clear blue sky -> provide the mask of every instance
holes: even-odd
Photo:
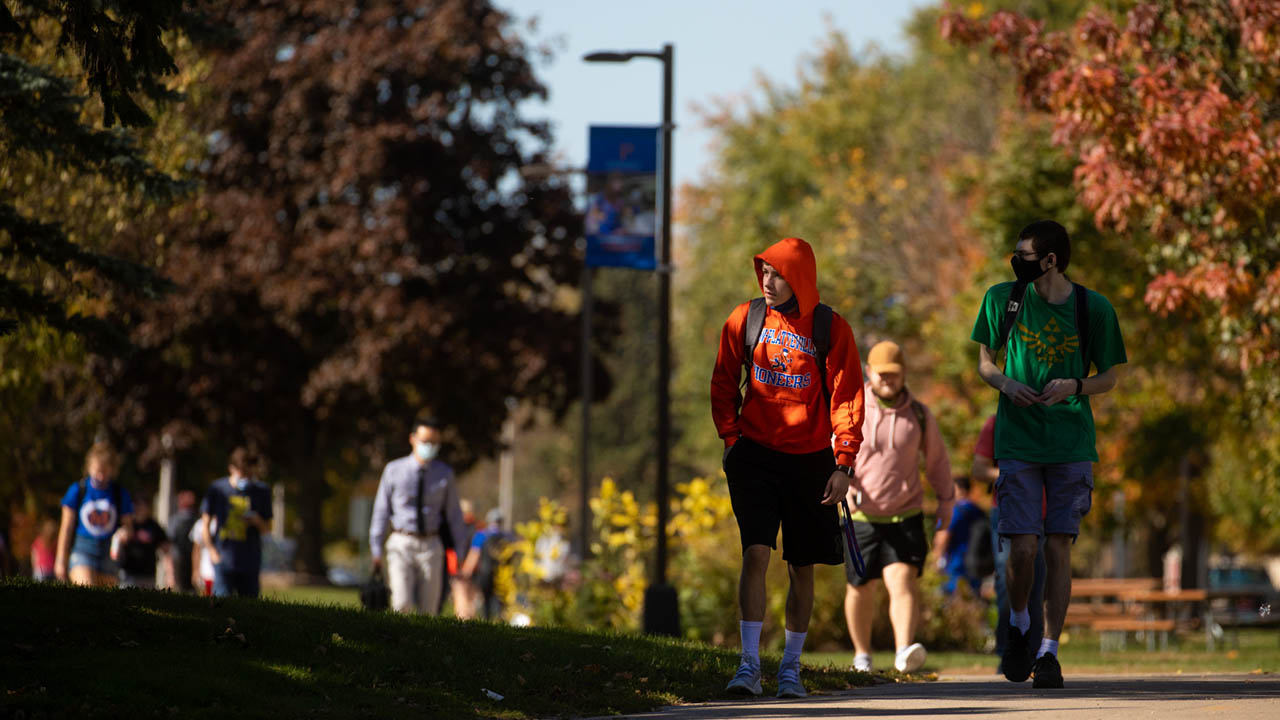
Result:
[[[537,72],[550,91],[546,106],[529,105],[528,113],[552,120],[559,161],[570,167],[584,167],[589,124],[658,124],[661,119],[662,77],[660,60],[635,59],[626,64],[583,63],[581,56],[595,50],[659,50],[667,41],[675,45],[675,103],[674,178],[676,186],[696,179],[709,169],[711,136],[691,110],[692,104],[710,105],[713,99],[754,93],[758,73],[778,83],[793,84],[803,58],[813,56],[831,24],[858,50],[872,43],[889,52],[903,52],[906,43],[901,28],[917,7],[932,4],[923,0],[790,0],[653,0],[621,2],[610,0],[496,0],[522,24],[531,18],[539,18],[533,42],[550,45],[557,51],[552,61],[538,65]]]

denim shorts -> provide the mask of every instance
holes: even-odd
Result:
[[[102,540],[87,537],[76,534],[68,561],[68,568],[87,567],[95,573],[117,575],[119,570],[118,563],[111,559],[109,550],[110,546],[110,537]]]
[[[996,482],[999,507],[998,533],[1002,536],[1059,534],[1077,537],[1082,518],[1090,511],[1093,485],[1092,464],[1087,461],[1051,464],[1034,463],[1007,458],[999,458],[999,476]]]

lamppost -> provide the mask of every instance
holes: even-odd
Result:
[[[663,64],[663,98],[661,136],[661,211],[660,260],[657,267],[659,288],[658,326],[657,449],[658,460],[656,497],[657,509],[657,547],[654,577],[645,594],[644,628],[647,633],[679,636],[679,615],[675,589],[667,583],[667,523],[669,512],[669,467],[670,405],[669,389],[670,373],[670,297],[671,251],[672,139],[674,127],[672,113],[674,46],[667,42],[660,51],[606,51],[589,53],[582,58],[587,62],[624,63],[636,58],[659,59]]]

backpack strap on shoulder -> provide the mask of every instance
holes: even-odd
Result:
[[[1007,344],[1017,317],[1022,307],[1027,284],[1022,282],[1016,282],[1011,290],[1000,325],[998,342],[993,349],[998,353]]]
[[[828,389],[826,359],[830,349],[832,324],[834,312],[831,307],[820,302],[814,309],[812,337],[816,353],[816,360],[818,365],[822,391],[828,405],[830,404],[830,393]]]
[[[743,331],[743,367],[745,372],[740,384],[740,389],[745,390],[750,384],[751,370],[753,362],[754,352],[763,328],[767,309],[766,300],[761,296],[750,301],[746,322]]]
[[[919,449],[922,457],[926,456],[927,426],[927,415],[923,404],[913,397],[910,402],[910,404],[913,414],[917,421],[920,429],[920,438]]]
[[[1075,302],[1075,318],[1077,334],[1079,339],[1078,347],[1083,361],[1084,376],[1088,377],[1091,361],[1089,350],[1090,328],[1088,302],[1088,291],[1083,285],[1073,282]]]

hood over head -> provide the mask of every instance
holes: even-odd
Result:
[[[776,268],[792,289],[798,302],[800,316],[809,316],[820,301],[816,276],[816,261],[814,253],[810,245],[802,239],[791,237],[780,241],[754,257],[754,264],[758,282],[763,290],[763,274],[762,263],[766,262]]]

